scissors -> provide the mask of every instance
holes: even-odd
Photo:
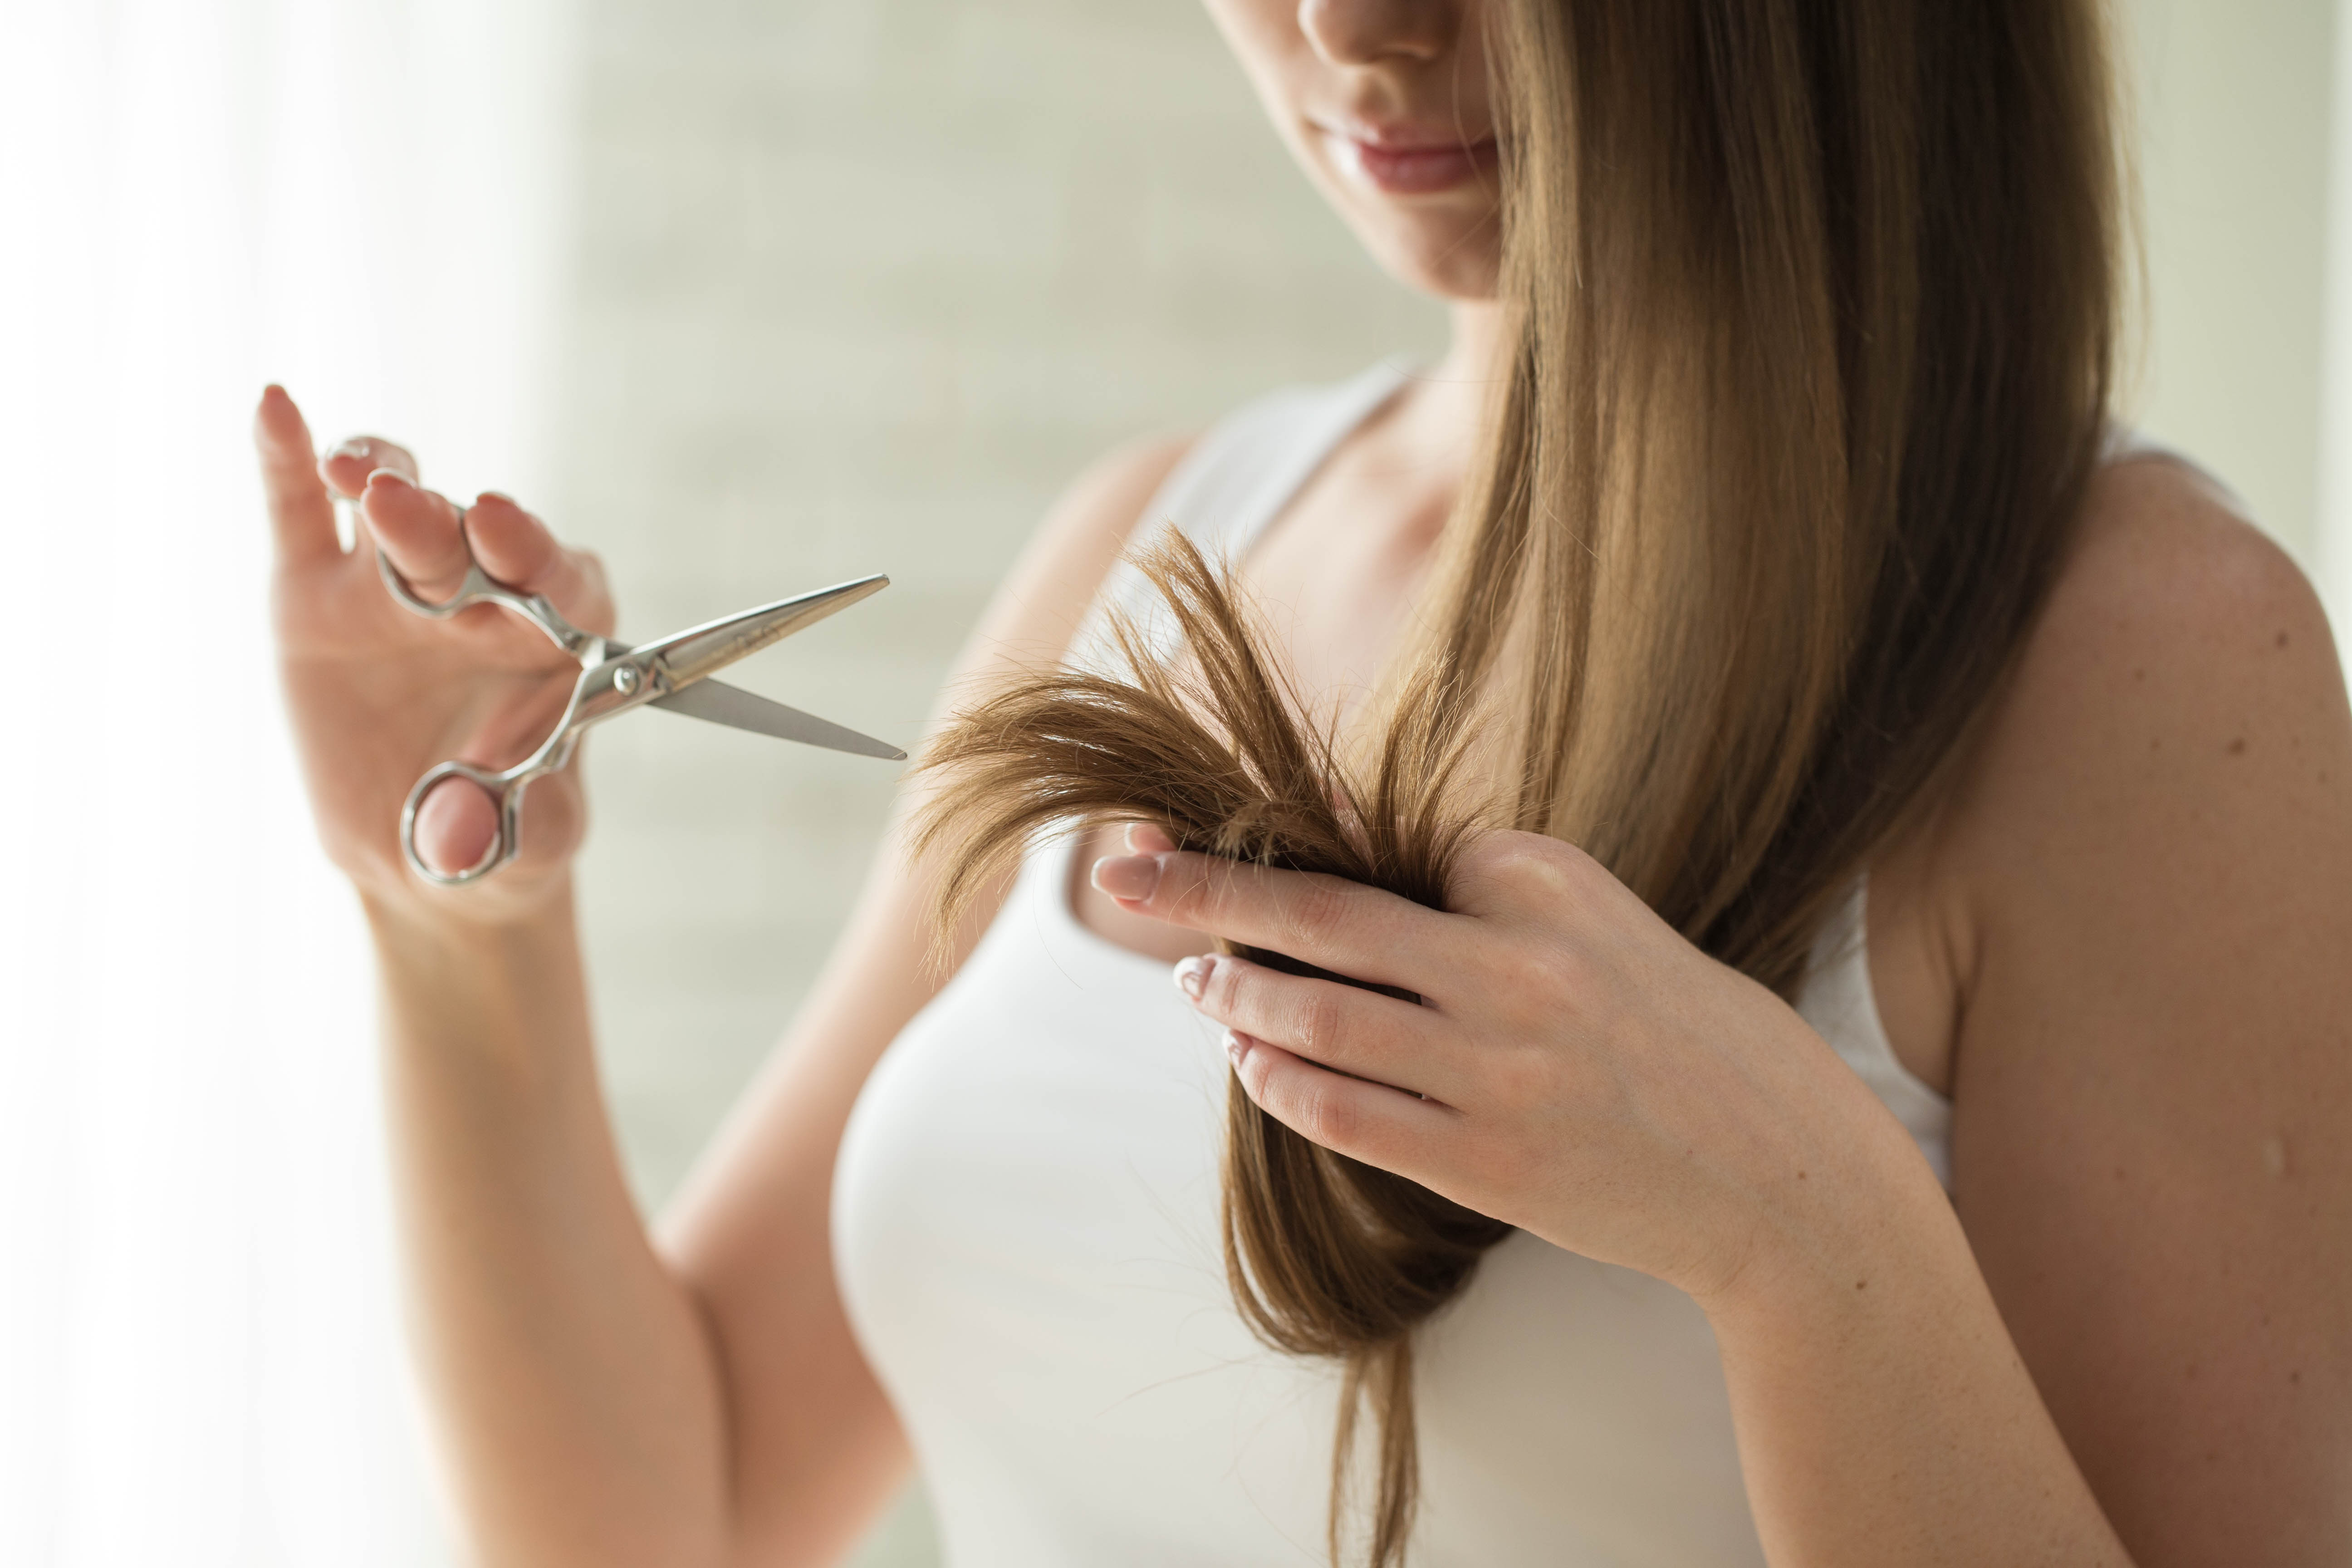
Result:
[[[454,596],[437,605],[420,598],[380,548],[375,553],[379,574],[397,603],[416,615],[441,620],[476,605],[497,605],[524,619],[583,667],[561,720],[534,752],[508,769],[493,772],[459,761],[445,761],[422,774],[401,808],[400,842],[406,863],[420,876],[443,886],[467,883],[489,875],[517,856],[522,804],[530,783],[568,764],[585,729],[633,709],[649,705],[717,723],[845,752],[903,762],[906,752],[835,723],[709,678],[715,672],[881,590],[888,577],[873,575],[742,611],[635,647],[582,630],[565,619],[544,595],[527,595],[488,575],[467,545],[467,570]],[[418,808],[433,788],[450,777],[465,777],[489,794],[499,806],[496,839],[474,866],[452,874],[435,869],[417,852],[415,835]]]

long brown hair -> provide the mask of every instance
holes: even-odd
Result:
[[[1928,812],[2044,600],[2103,443],[2116,334],[2120,204],[2103,5],[2083,0],[1498,0],[1486,16],[1503,147],[1501,301],[1516,328],[1475,474],[1440,544],[1423,634],[1402,653],[1360,744],[1318,731],[1269,662],[1229,585],[1173,544],[1151,562],[1185,646],[1171,652],[1129,637],[1126,679],[1065,671],[1013,683],[949,726],[929,755],[941,779],[918,846],[945,852],[952,902],[1053,816],[1162,820],[1187,847],[1344,873],[1441,903],[1447,856],[1471,823],[1502,823],[1579,843],[1703,950],[1791,994],[1816,930],[1873,852]],[[1254,1108],[1234,1086],[1225,1181],[1228,1269],[1242,1314],[1275,1346],[1339,1359],[1346,1370],[1331,1529],[1337,1558],[1356,1410],[1367,1397],[1380,1422],[1367,1555],[1378,1568],[1402,1562],[1415,1499],[1411,1331],[1458,1291],[1504,1228],[1409,1184],[1315,1149]]]

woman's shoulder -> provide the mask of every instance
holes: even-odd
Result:
[[[2352,876],[2352,726],[2338,656],[2317,594],[2289,555],[2242,515],[2233,498],[2192,466],[2165,455],[2137,454],[2108,464],[2092,482],[2076,533],[2040,617],[1959,774],[1939,831],[1947,895],[1962,901],[1972,960],[2002,941],[2048,941],[2058,931],[2077,960],[2126,975],[2150,960],[2148,921],[2195,922],[2210,932],[2252,931],[2300,900],[2323,924],[2341,912],[2317,909],[2334,895],[2314,877]]]
[[[2074,651],[2137,652],[2141,637],[2183,635],[2223,637],[2267,631],[2270,650],[2294,649],[2299,631],[2308,660],[2286,660],[2334,669],[2335,658],[2317,595],[2289,554],[2249,519],[2238,499],[2205,472],[2169,451],[2135,448],[2103,467],[2092,480],[2074,537],[2035,640],[2026,649],[2026,679],[2063,677]],[[2265,680],[2279,673],[2275,659],[2262,669]]]
[[[2144,452],[2108,464],[2093,479],[2071,547],[1993,717],[1973,780],[1980,796],[2060,811],[2099,804],[2103,815],[2127,795],[2153,809],[2188,810],[2226,782],[2234,795],[2311,771],[2289,763],[2346,723],[2343,676],[2326,617],[2314,587],[2286,552],[2246,518],[2233,497],[2197,468],[2169,455]]]

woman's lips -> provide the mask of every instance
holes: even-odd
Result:
[[[1389,195],[1444,192],[1490,174],[1496,160],[1496,143],[1491,137],[1465,143],[1456,142],[1405,143],[1375,141],[1318,127],[1342,172]]]

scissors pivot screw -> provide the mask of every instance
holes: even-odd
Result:
[[[620,695],[626,696],[631,695],[636,690],[640,680],[639,671],[633,666],[622,665],[614,670],[612,679],[614,688]]]

